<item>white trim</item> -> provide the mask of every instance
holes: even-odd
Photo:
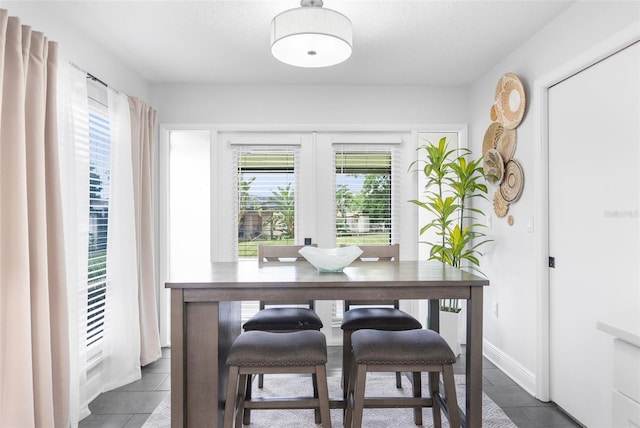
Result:
[[[536,381],[534,373],[528,370],[500,349],[487,340],[483,338],[483,355],[486,358],[498,368],[529,393],[533,395],[536,388]]]
[[[332,138],[332,145],[354,145],[358,144],[377,145],[399,145],[403,144],[403,139],[395,135],[388,136],[384,135],[372,136],[367,136],[367,139],[345,136],[341,135]]]
[[[302,145],[302,139],[293,137],[286,137],[274,139],[257,137],[253,138],[249,137],[244,137],[237,139],[231,138],[226,142],[231,146],[262,146],[277,147],[294,146],[298,147]]]
[[[171,345],[171,335],[170,318],[161,314],[170,313],[170,291],[163,287],[169,276],[168,268],[169,230],[169,221],[168,217],[169,209],[168,205],[169,195],[168,177],[169,165],[169,130],[160,125],[159,132],[159,136],[158,159],[157,163],[158,167],[156,174],[158,181],[157,191],[158,199],[158,211],[155,217],[158,221],[158,234],[156,242],[158,242],[158,262],[156,267],[158,284],[159,316],[159,321],[160,343],[162,347]]]
[[[465,132],[465,136],[468,124],[441,124],[437,123],[429,124],[420,123],[392,124],[346,124],[342,123],[332,124],[226,124],[196,123],[192,124],[186,123],[164,123],[160,125],[161,131],[180,130],[216,130],[220,132],[288,132],[286,133],[298,132],[409,132],[413,130],[420,132]]]
[[[543,401],[550,401],[550,368],[549,277],[548,273],[549,223],[548,189],[549,185],[548,156],[548,91],[550,87],[564,80],[640,40],[640,25],[634,23],[549,73],[535,80],[534,85],[534,142],[540,142],[534,157],[534,173],[536,184],[535,200],[537,204],[536,214],[538,219],[535,236],[537,307],[537,341],[535,397]]]

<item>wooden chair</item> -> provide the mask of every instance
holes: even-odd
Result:
[[[229,372],[224,421],[224,428],[233,428],[234,418],[236,428],[241,428],[243,423],[243,412],[246,416],[249,409],[316,409],[316,423],[322,423],[322,428],[331,428],[331,423],[326,372],[327,353],[326,338],[322,332],[306,330],[295,332],[278,333],[258,331],[252,331],[241,334],[232,344],[227,360]],[[245,387],[253,374],[268,374],[270,373],[311,373],[317,380],[317,391],[314,391],[314,397],[290,397],[282,398],[272,397],[253,400],[247,395]]]
[[[244,331],[264,331],[281,333],[308,330],[321,330],[324,325],[315,311],[314,301],[304,301],[292,300],[288,301],[278,300],[278,302],[259,301],[259,311],[246,322],[243,326]],[[258,262],[260,267],[287,262],[296,262],[309,263],[297,252],[303,245],[288,245],[280,246],[258,245]],[[258,373],[258,387],[262,388],[264,384],[264,373]],[[246,394],[250,399],[252,384],[250,374]],[[244,423],[250,424],[250,411],[246,409]],[[313,385],[317,397],[317,377],[312,376]],[[316,419],[318,420],[320,416],[317,412]]]
[[[376,300],[345,300],[343,318],[341,325],[343,332],[343,389],[346,397],[346,385],[351,367],[351,336],[353,332],[362,329],[393,330],[401,330],[422,329],[421,323],[412,316],[399,309],[399,300],[384,301]],[[363,252],[358,259],[369,262],[383,261],[399,263],[399,243],[391,245],[370,245],[360,246]],[[396,387],[401,389],[401,372],[396,372]]]
[[[352,356],[353,366],[347,388],[345,427],[358,428],[362,427],[363,408],[414,408],[414,424],[422,425],[422,407],[432,407],[434,427],[441,428],[441,410],[444,411],[452,428],[461,427],[452,365],[457,361],[454,353],[439,334],[431,330],[384,331],[364,329],[353,333],[352,339]],[[389,371],[404,371],[413,373],[412,397],[365,397],[366,376],[368,372],[387,372]],[[428,380],[430,394],[427,398],[422,396],[422,385],[421,372],[429,372]],[[442,373],[445,390],[444,398],[440,393],[440,373]]]

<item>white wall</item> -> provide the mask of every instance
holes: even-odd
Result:
[[[58,14],[55,9],[55,3],[20,1],[2,1],[0,7],[8,10],[10,16],[18,16],[22,24],[31,26],[33,30],[43,32],[48,39],[59,43],[59,56],[73,63],[82,69],[90,73],[118,91],[130,96],[134,96],[146,101],[150,99],[150,88],[148,83],[132,70],[118,61],[114,55],[100,46],[96,41],[89,38]]]
[[[484,320],[485,353],[530,392],[535,393],[538,382],[546,382],[546,379],[536,379],[538,365],[544,362],[538,357],[541,345],[537,343],[538,309],[536,275],[538,271],[536,241],[541,219],[535,217],[540,201],[535,199],[537,191],[534,160],[541,143],[535,140],[536,132],[533,112],[537,101],[533,93],[534,82],[616,33],[631,25],[640,25],[640,2],[577,2],[521,47],[509,55],[469,88],[470,145],[473,150],[480,153],[485,130],[490,123],[489,110],[493,102],[496,83],[501,75],[507,72],[515,72],[523,82],[527,96],[527,111],[517,131],[517,149],[514,156],[522,165],[526,176],[522,198],[508,209],[515,220],[514,226],[508,226],[506,221],[493,215],[491,234],[495,242],[482,261],[482,268],[492,283],[486,290]],[[492,199],[482,205],[485,212],[493,214]],[[493,314],[494,304],[498,304],[498,318]],[[529,230],[530,221],[534,231]]]
[[[159,123],[272,124],[340,124],[457,123],[467,123],[467,98],[466,89],[461,87],[366,86],[334,86],[292,85],[267,86],[211,85],[153,85],[152,90],[152,104],[159,110]]]

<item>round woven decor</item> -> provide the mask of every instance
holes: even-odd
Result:
[[[495,104],[491,106],[490,111],[490,120],[493,122],[497,121],[498,118]]]
[[[485,133],[483,141],[483,148],[482,150],[484,156],[489,149],[495,149],[498,141],[504,131],[503,127],[499,122],[494,122],[490,124]]]
[[[524,183],[524,174],[521,165],[515,160],[511,160],[506,164],[505,169],[504,178],[500,186],[500,193],[506,202],[512,203],[518,200],[522,191]]]
[[[505,201],[500,192],[500,190],[497,190],[494,195],[493,205],[495,213],[497,217],[502,218],[506,216],[509,207],[509,203]]]
[[[526,104],[525,93],[523,86],[519,78],[514,73],[507,73],[499,79],[496,87],[495,96],[495,104],[498,121],[507,129],[513,129],[518,126],[524,114]]]
[[[498,150],[494,149],[490,149],[483,155],[483,168],[485,177],[488,182],[492,184],[498,184],[502,181],[504,174],[504,163],[502,158]]]
[[[504,129],[504,131],[497,142],[496,147],[502,158],[505,163],[512,159],[516,149],[517,139],[517,134],[515,129]]]

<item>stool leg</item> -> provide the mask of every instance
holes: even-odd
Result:
[[[366,364],[359,364],[356,369],[353,396],[353,415],[352,428],[361,428],[362,426],[364,403],[365,391],[367,368]]]
[[[316,365],[316,371],[313,375],[317,380],[317,392],[316,397],[318,398],[319,408],[322,426],[324,428],[331,428],[331,422],[329,402],[326,368],[325,365]],[[316,423],[320,423],[319,422],[316,418]]]
[[[349,375],[351,368],[351,356],[352,352],[351,347],[351,336],[353,332],[345,330],[343,333],[343,348],[342,355],[343,353],[342,376],[343,398],[346,398],[346,388],[348,385],[349,379]]]
[[[243,424],[243,414],[246,418],[248,409],[245,409],[246,393],[246,388],[244,394],[239,395],[237,406],[236,423],[236,428],[242,428]],[[240,375],[238,384],[240,385],[240,391],[242,391],[242,385],[246,385],[251,376],[244,375]]]
[[[255,376],[251,374],[249,374],[243,377],[247,378],[245,383],[240,383],[240,387],[245,389],[244,398],[249,401],[252,397],[252,383]],[[250,418],[251,410],[243,408],[242,407],[239,412],[239,415],[242,415],[242,420],[244,425],[250,425]]]
[[[449,423],[451,428],[459,428],[460,426],[459,408],[458,408],[455,383],[452,365],[444,365],[443,372],[444,384],[449,417]]]
[[[314,398],[318,398],[318,385],[317,374],[313,372],[312,376],[313,392],[313,396]],[[316,424],[320,424],[322,419],[321,418],[321,414],[320,409],[316,409],[314,410],[315,418],[315,422]]]
[[[402,380],[401,382],[402,373],[400,372],[396,372],[396,386],[398,389],[402,388]]]
[[[413,391],[413,397],[418,398],[422,397],[421,372],[412,372],[413,383],[412,387]],[[422,407],[415,407],[414,410],[414,421],[415,425],[423,425],[422,414]]]
[[[434,428],[441,428],[441,414],[440,407],[435,397],[439,395],[439,384],[440,376],[439,372],[429,372],[429,389],[432,401],[432,412],[433,416]]]
[[[343,418],[343,423],[345,428],[351,428],[352,424],[353,412],[353,402],[354,380],[355,382],[354,376],[356,372],[355,370],[350,370],[351,376],[347,379],[345,388],[347,392],[346,393],[346,397],[344,401]]]
[[[261,390],[263,388],[264,382],[264,376],[263,374],[259,374],[258,377],[258,386]]]
[[[226,428],[233,428],[233,423],[235,411],[235,405],[237,397],[238,391],[238,366],[229,366],[229,371],[225,409],[223,427]]]

